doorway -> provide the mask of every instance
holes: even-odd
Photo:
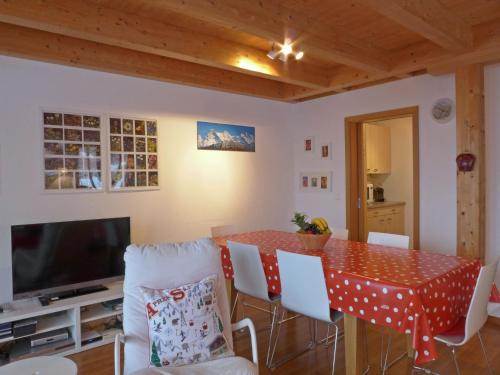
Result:
[[[419,154],[418,107],[404,108],[349,117],[345,118],[346,156],[346,221],[350,239],[365,242],[369,231],[403,234],[410,236],[411,249],[419,249]]]

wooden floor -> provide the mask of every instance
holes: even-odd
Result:
[[[266,313],[252,311],[247,308],[247,315],[252,318],[259,331],[258,336],[259,355],[261,366],[259,375],[296,375],[300,374],[305,375],[331,374],[332,347],[318,346],[313,350],[271,372],[263,365],[267,348],[268,332],[265,328],[269,323],[269,317]],[[107,345],[102,347],[70,356],[77,364],[79,370],[78,375],[113,375],[113,345]],[[286,328],[282,330],[277,354],[278,358],[304,346],[309,341],[309,332],[307,319],[301,318],[286,324]],[[489,374],[480,347],[477,337],[458,350],[458,356],[462,375],[474,375]],[[487,323],[482,332],[488,354],[494,373],[500,375],[500,325]],[[369,360],[371,368],[370,374],[379,374],[380,333],[377,327],[368,325]],[[453,363],[450,350],[444,345],[439,344],[440,358],[428,367],[441,375],[456,374]],[[249,340],[247,335],[238,333],[235,340],[235,349],[237,354],[250,358]],[[392,367],[387,373],[394,375],[411,374],[411,360],[403,359]],[[395,357],[404,351],[406,344],[405,337],[393,331],[394,345],[391,351]],[[345,374],[344,349],[344,342],[340,339],[337,351],[337,359],[336,374]],[[324,328],[320,326],[320,334],[324,333]]]

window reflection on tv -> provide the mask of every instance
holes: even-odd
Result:
[[[50,223],[11,226],[12,252],[12,266],[14,296],[21,294],[33,294],[37,291],[54,289],[61,290],[61,287],[85,283],[86,287],[94,281],[119,277],[124,275],[124,263],[123,256],[125,249],[130,243],[130,217]]]

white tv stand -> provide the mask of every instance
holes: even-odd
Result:
[[[33,318],[37,319],[37,328],[35,333],[28,335],[14,338],[13,336],[0,339],[0,345],[22,338],[63,328],[67,328],[70,332],[74,343],[73,347],[66,348],[61,351],[52,354],[65,356],[111,343],[115,340],[113,334],[108,335],[104,334],[102,340],[90,344],[82,345],[82,325],[89,322],[112,317],[122,314],[122,310],[111,310],[104,307],[101,303],[119,298],[123,298],[123,282],[119,281],[111,284],[106,284],[107,290],[70,298],[60,300],[53,302],[46,306],[42,306],[36,297],[31,299],[15,301],[10,304],[11,309],[7,309],[2,313],[0,313],[0,323],[13,322],[29,318]],[[86,311],[81,311],[81,307],[86,307]]]

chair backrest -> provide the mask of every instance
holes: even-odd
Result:
[[[330,322],[330,309],[324,272],[320,257],[311,256],[294,253],[281,250],[277,250],[278,267],[280,275],[281,287],[281,304],[287,309],[318,320]]]
[[[403,235],[375,232],[369,232],[368,237],[367,243],[372,244],[381,245],[400,248],[409,249],[409,236]]]
[[[497,261],[485,266],[481,267],[479,274],[466,317],[465,328],[465,334],[464,343],[468,341],[471,337],[475,335],[488,319],[488,312],[487,308],[499,261],[497,258]]]
[[[124,256],[125,262],[123,325],[125,337],[124,375],[149,367],[150,362],[149,353],[149,331],[147,315],[141,290],[141,286],[153,289],[165,289],[199,281],[214,274],[218,276],[216,290],[217,302],[219,307],[224,328],[224,335],[231,349],[233,348],[230,316],[224,276],[220,259],[220,249],[210,238],[191,242],[153,245],[132,245],[128,246]]]
[[[349,232],[349,230],[344,228],[335,228],[331,229],[332,234],[332,238],[336,239],[347,240],[348,240]]]
[[[259,251],[257,246],[249,244],[245,244],[231,241],[226,241],[230,252],[232,266],[234,274],[234,283],[236,290],[243,293],[263,300],[270,301],[268,290],[268,286]]]
[[[211,227],[211,233],[212,237],[217,237],[229,235],[237,233],[236,232],[236,226],[234,225],[220,225],[222,226],[217,226]]]

